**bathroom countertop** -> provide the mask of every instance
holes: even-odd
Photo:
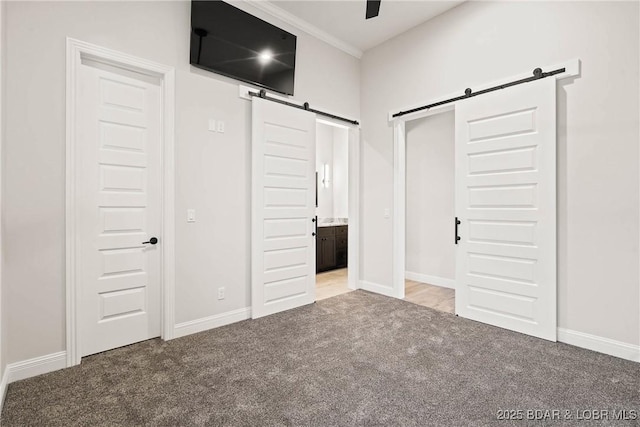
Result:
[[[347,226],[348,222],[344,220],[328,221],[326,221],[322,222],[324,221],[320,219],[318,221],[318,227],[328,227],[343,226]]]

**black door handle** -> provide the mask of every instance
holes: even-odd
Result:
[[[461,239],[459,235],[458,234],[458,227],[461,223],[457,216],[456,218],[455,216],[455,244],[457,245],[459,240]]]
[[[316,233],[314,232],[312,232],[312,236],[316,236]]]
[[[154,245],[158,243],[158,239],[155,237],[151,237],[149,241],[145,242],[142,242],[142,244],[149,244]]]

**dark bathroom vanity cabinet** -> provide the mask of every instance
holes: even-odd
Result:
[[[316,272],[322,272],[347,267],[348,241],[348,225],[340,225],[338,226],[319,226],[317,230],[316,245]]]

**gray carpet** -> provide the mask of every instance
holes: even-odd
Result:
[[[10,384],[1,420],[3,426],[201,425],[250,426],[380,426],[581,425],[594,425],[585,421],[559,422],[497,421],[498,410],[557,409],[579,415],[590,410],[640,410],[639,364],[565,345],[552,343],[459,318],[416,305],[358,290],[294,310],[253,321],[246,321],[168,342],[152,340],[83,359],[82,365]],[[638,421],[605,421],[597,424],[620,426],[638,425]]]

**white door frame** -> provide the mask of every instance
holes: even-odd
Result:
[[[76,178],[75,149],[77,142],[75,132],[76,122],[76,87],[79,69],[83,59],[89,59],[93,61],[159,79],[161,83],[162,105],[162,184],[162,217],[161,292],[162,296],[161,313],[162,324],[161,337],[165,340],[173,338],[175,320],[174,303],[175,271],[175,240],[174,185],[175,181],[174,150],[175,90],[175,68],[67,37],[66,42],[67,61],[66,68],[66,350],[67,366],[78,365],[81,360],[79,322],[80,293],[78,289],[76,257],[77,244],[76,215],[77,204],[75,194]]]
[[[324,123],[333,126],[344,128],[349,131],[348,188],[348,243],[348,288],[353,290],[360,289],[360,207],[361,203],[360,184],[360,162],[361,150],[360,125],[349,124],[345,122],[327,117],[316,115],[316,122]],[[260,90],[244,85],[239,85],[239,97],[250,101],[254,98],[248,92],[256,92]],[[268,93],[269,97],[279,99],[302,106],[304,103],[278,94]],[[315,108],[340,117],[341,113],[314,106]]]
[[[405,279],[406,249],[405,245],[406,231],[406,131],[405,126],[407,122],[450,111],[455,111],[456,102],[394,118],[393,114],[399,111],[406,111],[423,105],[427,105],[451,98],[458,97],[460,93],[443,95],[409,107],[399,108],[389,112],[389,121],[393,123],[394,154],[393,176],[394,180],[393,217],[393,242],[392,247],[393,251],[392,266],[392,295],[403,300],[405,296]],[[557,80],[580,76],[580,60],[576,58],[559,64],[541,67],[545,71],[565,68],[565,72],[552,76]],[[531,72],[503,78],[498,81],[474,85],[474,92],[499,85],[505,82],[531,77]]]

